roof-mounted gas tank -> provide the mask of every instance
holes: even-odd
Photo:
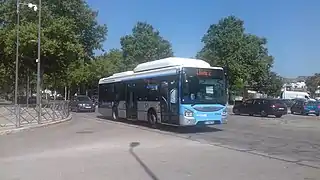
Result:
[[[124,72],[116,73],[111,76],[112,77],[119,77],[126,76],[134,74],[134,72],[132,71],[126,71]]]
[[[148,62],[137,65],[135,69],[134,67],[134,73],[139,72],[152,70],[165,68],[172,67],[176,67],[174,66],[181,67],[189,67],[206,68],[210,68],[210,64],[202,60],[196,59],[184,58],[174,57],[170,57],[168,58],[162,59]]]

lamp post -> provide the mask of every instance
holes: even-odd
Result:
[[[19,63],[19,35],[20,17],[20,6],[22,5],[27,6],[35,11],[39,10],[38,9],[37,5],[30,3],[24,3],[19,1],[21,0],[17,0],[16,3],[17,23],[16,21],[16,52],[15,69],[15,92],[14,99],[16,109],[18,106],[18,87]],[[18,118],[18,115],[16,115],[16,118]],[[40,41],[40,40],[41,39],[37,40]]]
[[[40,90],[41,92],[41,72],[40,65],[41,47],[41,3],[42,5],[41,0],[39,0],[39,5],[38,3],[39,8],[38,15],[38,51],[37,68],[37,95],[38,113],[38,123],[41,123],[41,101],[42,97]]]

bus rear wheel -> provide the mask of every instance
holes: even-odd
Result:
[[[157,118],[156,113],[152,110],[151,109],[148,113],[148,121],[150,125],[152,128],[156,128],[157,126]]]

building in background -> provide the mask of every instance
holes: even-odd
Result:
[[[283,91],[287,90],[285,91],[292,91],[303,92],[307,92],[307,87],[305,82],[303,81],[298,81],[300,82],[296,82],[286,83],[284,84],[281,90]]]

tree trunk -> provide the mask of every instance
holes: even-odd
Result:
[[[67,100],[67,93],[68,89],[66,85],[64,88],[64,96],[65,98],[63,99]]]
[[[68,100],[72,99],[70,97],[70,90],[71,88],[69,86],[68,91],[68,95],[67,93],[68,99]]]

